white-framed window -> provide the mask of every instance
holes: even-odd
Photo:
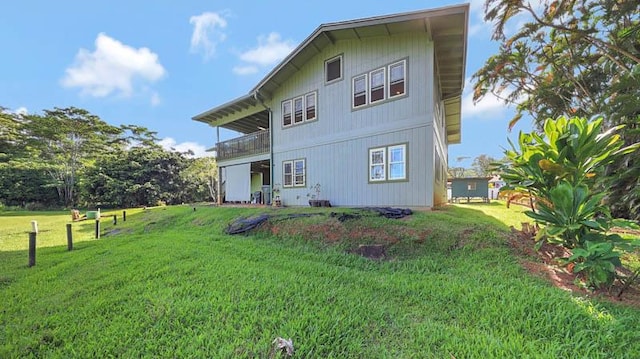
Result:
[[[283,164],[283,187],[292,187],[293,185],[293,161],[284,161]]]
[[[290,126],[292,123],[292,101],[290,100],[282,101],[283,126]]]
[[[389,65],[389,98],[391,98],[403,95],[406,93],[406,60],[403,60]]]
[[[388,148],[389,176],[388,175],[389,180],[406,180],[406,144],[399,145],[391,146]]]
[[[367,105],[367,74],[364,74],[353,78],[353,88],[352,92],[353,94],[353,98],[352,107],[355,108]]]
[[[468,182],[467,190],[470,191],[475,191],[477,187],[476,186],[476,182]]]
[[[317,116],[316,109],[316,102],[317,96],[316,92],[313,92],[306,95],[305,96],[305,121],[308,121],[315,120]]]
[[[325,80],[326,84],[331,83],[338,81],[342,79],[342,55],[339,55],[325,61]]]
[[[375,69],[367,73],[356,76],[352,78],[352,108],[354,109],[371,105],[398,97],[406,94],[406,61],[408,60],[404,59],[380,68]]]
[[[407,180],[407,144],[400,144],[374,148],[369,149],[369,182],[374,182],[397,181]]]
[[[369,150],[369,181],[373,182],[382,181],[386,181],[386,150],[385,146],[380,148],[374,148]]]
[[[317,120],[317,105],[318,99],[317,92],[313,91],[304,95],[296,97],[292,99],[287,99],[282,102],[282,121],[283,127],[287,127],[300,124],[306,121]]]
[[[369,94],[370,103],[374,103],[385,99],[385,86],[386,82],[385,75],[385,68],[381,68],[370,72],[369,77],[370,81],[369,88]]]
[[[297,159],[293,160],[283,161],[283,187],[306,187],[306,163],[305,159]]]
[[[304,97],[298,97],[293,100],[294,116],[294,124],[298,124],[304,121],[303,98]]]

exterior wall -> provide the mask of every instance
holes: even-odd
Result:
[[[444,105],[440,99],[441,97],[439,89],[434,82],[433,99],[434,108],[433,115],[433,132],[434,152],[433,171],[435,175],[433,179],[434,197],[434,206],[442,205],[447,202],[447,190],[446,186],[447,178],[448,152],[448,148],[445,121]]]
[[[452,184],[452,198],[461,197],[475,197],[488,198],[488,178],[455,178],[451,180]],[[468,187],[470,183],[475,183],[476,187],[475,190],[469,190]]]
[[[283,183],[282,161],[306,158],[306,188],[282,188],[280,195],[285,205],[307,205],[310,186],[321,183],[321,199],[329,199],[333,205],[355,206],[368,205],[386,205],[428,207],[434,206],[434,144],[440,146],[439,156],[446,158],[443,131],[434,127],[434,119],[443,117],[434,113],[433,99],[440,95],[434,92],[433,47],[425,32],[398,36],[359,40],[339,41],[318,54],[277,90],[270,102],[272,113],[274,184]],[[352,78],[406,58],[406,96],[352,111]],[[369,148],[407,143],[407,182],[369,183]],[[285,128],[282,125],[281,102],[317,90],[317,120]],[[324,61],[342,54],[343,79],[327,85],[324,81]]]

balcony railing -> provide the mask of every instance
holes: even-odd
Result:
[[[226,160],[246,156],[267,153],[269,152],[270,144],[270,132],[268,129],[249,134],[241,137],[218,143],[216,147],[218,160]]]

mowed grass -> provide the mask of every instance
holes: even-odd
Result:
[[[279,221],[254,236],[228,236],[222,231],[233,218],[265,212],[276,214],[322,211],[317,209],[251,209],[179,206],[153,209],[127,216],[127,222],[104,226],[102,239],[81,241],[68,253],[64,237],[59,246],[39,248],[36,267],[27,268],[27,251],[0,249],[0,357],[150,357],[275,358],[271,342],[277,337],[292,338],[298,358],[640,358],[640,310],[575,297],[523,271],[504,240],[508,227],[498,219],[486,215],[475,206],[450,206],[434,212],[418,212],[403,220],[366,217],[342,222],[323,216]],[[387,260],[374,261],[347,252],[359,244],[352,238],[321,240],[327,227],[343,234],[385,232],[382,237],[371,235],[371,241],[397,232],[399,240],[389,247]],[[302,228],[317,228],[316,234]]]

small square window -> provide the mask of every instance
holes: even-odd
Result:
[[[468,191],[475,191],[476,189],[476,182],[468,182],[468,186],[467,187]]]
[[[342,77],[342,56],[340,55],[326,61],[325,64],[325,69],[326,79],[325,77],[327,83],[340,80]]]

